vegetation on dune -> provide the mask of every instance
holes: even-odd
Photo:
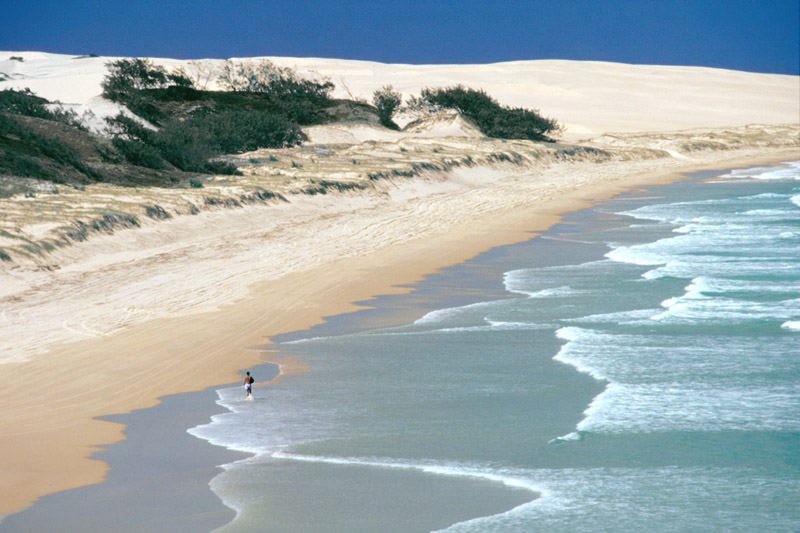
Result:
[[[124,105],[129,111],[106,119],[108,139],[87,131],[75,112],[36,96],[29,90],[0,90],[0,174],[29,177],[77,185],[98,181],[135,185],[149,184],[198,186],[197,174],[238,174],[238,169],[220,156],[266,148],[286,148],[299,145],[307,139],[300,127],[338,121],[377,122],[390,129],[399,129],[392,118],[401,107],[403,96],[388,84],[373,92],[371,105],[363,100],[332,100],[333,83],[324,79],[306,79],[290,68],[278,66],[269,61],[226,61],[221,67],[210,64],[189,64],[191,75],[182,69],[169,70],[146,59],[130,58],[107,62],[108,72],[102,83],[103,96]],[[549,140],[548,135],[560,131],[557,123],[532,110],[502,106],[483,91],[458,86],[423,90],[419,97],[411,99],[407,108],[426,111],[454,109],[475,123],[486,136],[516,139]],[[212,81],[225,90],[207,90]],[[303,168],[298,162],[292,168]]]
[[[392,118],[395,112],[400,106],[402,99],[402,95],[394,90],[391,85],[387,85],[373,93],[373,103],[377,110],[380,123],[386,127],[397,130],[399,128]]]
[[[230,91],[260,93],[279,99],[297,100],[312,104],[328,104],[330,100],[330,92],[334,89],[334,84],[328,80],[318,81],[302,78],[292,69],[285,67],[280,67],[267,60],[263,60],[257,63],[247,61],[238,63],[228,60],[223,66],[219,83]]]
[[[142,59],[124,59],[109,63],[109,75],[103,83],[105,96],[126,105],[133,112],[160,129],[150,130],[122,114],[109,119],[109,133],[114,137],[114,144],[130,163],[157,169],[164,168],[167,163],[184,171],[220,173],[236,173],[235,167],[210,160],[224,153],[239,153],[260,148],[283,148],[298,145],[306,138],[299,126],[322,122],[325,118],[324,108],[332,104],[329,94],[333,87],[332,83],[303,79],[290,69],[277,67],[269,61],[236,63],[227,61],[218,81],[229,91],[209,91],[194,88],[192,80],[181,71],[171,73]]]
[[[174,86],[192,87],[192,82],[182,71],[167,72],[165,68],[154,64],[147,59],[130,58],[109,62],[107,65],[109,72],[102,82],[103,94],[106,98],[116,101],[123,99],[141,90]]]
[[[432,89],[428,88],[422,90],[419,98],[412,98],[409,104],[409,108],[431,111],[450,109],[457,111],[475,123],[484,134],[490,137],[512,139],[526,139],[536,141],[546,141],[551,140],[548,134],[557,134],[561,128],[555,120],[543,117],[535,110],[503,106],[482,90],[476,90],[459,85],[453,87]]]
[[[0,113],[15,114],[51,120],[84,130],[86,129],[81,123],[76,113],[72,110],[68,110],[59,104],[52,104],[45,99],[35,95],[29,88],[21,90],[8,89],[0,91]]]
[[[60,122],[71,128],[77,127],[74,112],[68,112],[59,107],[47,107],[47,100],[34,96],[29,90],[20,91],[6,90],[0,92],[0,173],[58,181],[63,181],[63,176],[56,169],[66,167],[71,170],[70,175],[79,175],[84,179],[95,181],[102,180],[102,175],[92,168],[86,165],[78,151],[54,136],[37,132],[32,122],[22,117],[31,117],[36,120]]]

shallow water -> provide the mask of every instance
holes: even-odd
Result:
[[[647,198],[628,196],[573,215],[538,239],[493,251],[430,278],[409,295],[379,298],[376,310],[337,317],[324,326],[280,339],[279,348],[310,363],[312,372],[257,391],[256,401],[244,401],[239,387],[217,391],[227,412],[189,432],[216,444],[253,453],[255,457],[226,466],[211,487],[238,515],[224,530],[429,531],[619,531],[644,528],[653,531],[800,531],[800,251],[800,163],[731,171],[721,180],[684,182],[654,189]],[[418,319],[402,324],[410,313]]]

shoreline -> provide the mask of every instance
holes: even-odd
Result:
[[[4,418],[8,418],[2,441],[4,479],[0,488],[1,514],[20,511],[42,495],[103,481],[109,466],[92,456],[104,446],[124,439],[123,425],[96,418],[153,406],[165,395],[200,390],[232,380],[239,370],[263,362],[294,363],[294,371],[306,370],[288,355],[272,361],[260,361],[260,354],[251,347],[267,344],[276,335],[305,329],[325,321],[325,317],[343,314],[368,306],[370,299],[378,295],[409,292],[408,286],[445,267],[457,264],[495,247],[524,241],[560,221],[561,217],[622,193],[651,185],[675,182],[691,172],[800,159],[797,148],[766,154],[747,153],[706,162],[690,161],[660,171],[646,168],[620,175],[607,169],[608,176],[593,183],[575,183],[559,197],[537,198],[522,211],[514,206],[501,213],[488,211],[457,228],[450,226],[401,244],[378,247],[363,255],[329,261],[309,269],[252,285],[248,296],[214,311],[150,321],[109,336],[72,343],[23,363],[0,365],[0,381],[4,386]],[[45,388],[51,401],[37,404],[25,400],[30,384],[42,376],[47,376]],[[604,170],[602,164],[591,170]],[[188,377],[176,381],[175,375]]]
[[[104,482],[43,496],[33,506],[6,518],[0,527],[4,531],[141,531],[210,530],[223,525],[233,519],[235,513],[223,504],[208,487],[208,481],[222,470],[220,465],[247,457],[244,453],[210,445],[188,433],[186,425],[204,423],[219,411],[216,389],[212,388],[200,391],[164,397],[159,405],[127,414],[105,417],[109,421],[126,424],[125,439],[97,453],[94,459],[103,460],[111,466]],[[86,508],[96,509],[90,521],[86,518]],[[58,527],[54,525],[53,516],[58,516]]]

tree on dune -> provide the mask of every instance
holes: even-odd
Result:
[[[400,107],[402,96],[399,92],[394,91],[392,85],[387,85],[373,92],[373,105],[377,108],[379,119],[382,125],[392,129],[399,129],[397,125],[392,121],[392,117],[395,111]]]

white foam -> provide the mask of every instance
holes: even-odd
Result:
[[[766,303],[726,298],[708,298],[691,294],[691,292],[671,302],[666,311],[653,315],[652,320],[664,320],[712,323],[748,322],[754,320],[781,320],[790,319],[800,315],[800,299],[790,299]]]
[[[605,256],[613,261],[644,266],[651,266],[665,264],[666,260],[662,254],[645,251],[641,246],[621,246],[606,253]]]
[[[574,367],[580,372],[590,375],[599,381],[603,381],[607,379],[605,375],[596,368],[588,364],[585,358],[580,357],[581,350],[575,348],[577,345],[590,342],[599,335],[590,330],[583,328],[571,326],[559,328],[556,332],[557,337],[568,341],[552,359]]]
[[[504,273],[504,285],[507,292],[524,295],[530,298],[549,298],[568,297],[588,292],[588,289],[576,288],[588,281],[592,281],[609,268],[613,268],[613,263],[607,260],[599,260],[579,264],[514,270]]]
[[[800,161],[786,162],[778,166],[764,167],[753,167],[745,169],[737,169],[725,174],[719,176],[720,179],[745,179],[768,180],[800,180]]]
[[[414,325],[426,325],[446,322],[462,315],[469,311],[484,309],[491,306],[496,305],[494,301],[480,302],[463,306],[440,309],[429,312],[414,322]]]
[[[557,437],[548,441],[548,445],[549,444],[561,442],[580,441],[584,439],[581,433],[576,431],[570,433],[563,436]]]
[[[730,199],[716,199],[712,207],[710,201],[687,202],[649,206],[625,213],[631,215],[680,225],[674,231],[676,235],[645,244],[617,247],[606,254],[609,260],[645,266],[658,266],[643,274],[644,279],[654,279],[667,276],[694,278],[703,274],[721,276],[771,275],[778,271],[797,270],[797,245],[793,241],[797,234],[797,223],[800,219],[796,210],[774,207],[790,198],[785,194],[758,194]],[[757,208],[746,208],[754,202],[759,204]],[[711,207],[714,211],[706,212]]]
[[[791,320],[793,321],[788,321],[784,322],[781,326],[781,328],[793,331],[800,331],[800,321],[796,320]]]
[[[526,290],[525,284],[528,280],[529,270],[525,269],[506,271],[503,276],[503,281],[505,288],[508,292],[520,294],[527,296],[530,296],[537,291]]]
[[[605,390],[592,401],[575,431],[552,442],[580,438],[584,432],[641,432],[675,430],[719,430],[723,429],[800,430],[800,423],[795,414],[800,401],[800,391],[790,379],[798,365],[791,355],[795,351],[790,339],[775,339],[766,347],[761,338],[741,337],[675,336],[668,330],[661,336],[658,331],[667,318],[686,317],[724,323],[731,320],[748,321],[761,318],[796,317],[800,315],[800,298],[769,302],[744,302],[706,294],[722,290],[747,288],[749,282],[740,280],[721,280],[700,276],[687,285],[685,295],[665,302],[667,310],[659,316],[643,317],[643,310],[585,317],[573,320],[582,323],[592,321],[615,329],[624,324],[647,326],[641,334],[623,334],[579,327],[563,327],[556,331],[556,337],[568,341],[554,358],[607,383]],[[779,289],[799,288],[797,282],[789,282]],[[800,323],[790,321],[781,326],[787,329]]]
[[[543,289],[529,294],[531,298],[540,298],[563,297],[569,297],[588,292],[586,291],[573,288],[569,286],[562,286],[547,289]]]
[[[695,382],[691,383],[628,384],[610,383],[606,390],[595,398],[585,412],[585,417],[576,428],[581,432],[625,433],[636,432],[671,431],[768,430],[800,431],[800,420],[795,416],[799,401],[798,392],[793,385],[756,387],[729,387]]]
[[[776,479],[768,474],[743,468],[719,467],[640,467],[633,468],[609,467],[601,468],[543,469],[529,472],[543,491],[543,496],[510,513],[459,523],[441,531],[449,533],[484,533],[488,531],[521,532],[539,531],[554,533],[585,531],[754,531],[763,529],[766,522],[776,531],[795,531],[797,523],[789,502],[795,501],[800,493],[800,482],[794,479]],[[763,513],[758,511],[776,500],[786,502],[783,516],[770,509]]]
[[[630,325],[641,324],[650,320],[653,315],[659,311],[659,309],[638,309],[636,310],[594,314],[576,318],[563,319],[563,322],[569,323],[592,324],[601,324]]]
[[[517,322],[495,321],[486,319],[487,325],[465,326],[461,326],[431,330],[426,330],[424,334],[445,334],[475,332],[508,331],[538,330],[541,329],[549,329],[554,327],[550,324],[523,322]],[[414,332],[402,333],[405,334],[420,334],[421,332]]]
[[[539,490],[529,480],[521,478],[504,475],[488,468],[458,463],[439,463],[435,462],[423,463],[415,463],[389,458],[338,457],[301,454],[292,453],[281,450],[271,454],[272,458],[285,460],[351,466],[367,466],[381,468],[404,470],[416,470],[422,472],[453,477],[465,477],[485,480],[502,484],[509,487],[524,489],[538,494]]]
[[[528,322],[510,321],[503,321],[493,320],[486,318],[490,329],[499,331],[506,330],[530,330],[551,328],[552,324],[545,324]]]

